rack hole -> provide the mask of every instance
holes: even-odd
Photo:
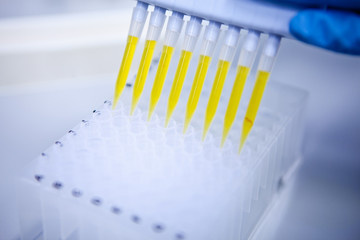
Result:
[[[121,209],[119,207],[115,206],[114,205],[111,209],[112,213],[117,214],[117,215],[121,213]]]
[[[57,181],[53,183],[53,187],[56,189],[60,190],[63,186],[63,184],[61,182]]]
[[[153,227],[153,229],[154,231],[159,233],[165,230],[165,229],[164,225],[160,224],[155,224]]]
[[[34,176],[37,181],[40,182],[41,182],[44,177],[43,175],[36,175]]]
[[[113,103],[109,100],[105,100],[104,103],[104,105],[111,106],[112,104]]]
[[[139,216],[135,215],[134,214],[131,218],[131,219],[134,223],[138,223],[137,224],[141,222],[141,218]]]
[[[83,120],[81,121],[84,126],[88,126],[89,125],[89,121],[85,120]]]
[[[100,206],[102,203],[101,199],[96,197],[92,199],[91,202],[93,204],[96,206]]]
[[[76,134],[77,133],[73,130],[69,130],[68,133],[73,135],[74,137]]]
[[[175,239],[177,240],[181,240],[185,239],[185,235],[182,233],[179,233],[175,234]]]
[[[79,197],[82,196],[82,192],[78,189],[73,189],[72,191],[72,195],[75,197]]]

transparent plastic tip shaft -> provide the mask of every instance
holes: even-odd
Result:
[[[238,63],[237,71],[231,94],[224,119],[223,131],[221,143],[221,147],[223,146],[235,119],[238,108],[244,87],[249,73],[254,61],[256,54],[258,46],[259,39],[260,37],[260,33],[256,31],[249,30],[242,47]]]
[[[187,24],[183,46],[181,54],[174,79],[168,100],[167,113],[166,115],[165,126],[167,126],[178,102],[183,85],[187,72],[194,49],[201,29],[201,19],[196,17],[191,17],[190,21]]]
[[[220,30],[220,24],[215,22],[210,22],[205,31],[202,43],[199,60],[196,72],[190,93],[187,104],[184,125],[183,133],[185,133],[188,127],[195,112],[201,93],[202,89],[211,60],[218,38]]]
[[[159,7],[155,7],[153,12],[151,14],[145,45],[136,78],[133,91],[131,110],[130,114],[134,114],[133,113],[136,107],[143,91],[146,80],[152,59],[155,48],[165,21],[166,16],[165,13],[165,9]]]
[[[230,67],[236,48],[237,43],[239,38],[240,30],[238,27],[229,26],[229,28],[226,33],[224,43],[221,49],[218,65],[217,71],[212,87],[206,110],[204,124],[202,140],[204,140],[206,136],[216,112],[217,108],[228,71]]]
[[[115,109],[118,101],[125,86],[136,48],[137,44],[143,30],[144,26],[148,14],[147,7],[148,9],[148,4],[141,2],[137,2],[137,4],[133,11],[128,37],[126,46],[122,60],[117,79],[115,89],[113,104],[113,109]]]
[[[256,117],[266,85],[270,75],[277,54],[281,39],[279,36],[273,35],[269,35],[261,57],[259,65],[255,84],[246,113],[245,118],[243,124],[240,143],[239,152],[240,153],[243,146],[248,136],[255,121]]]
[[[168,22],[166,31],[164,44],[157,70],[150,98],[149,111],[148,116],[148,120],[150,120],[153,113],[161,95],[161,94],[166,77],[171,60],[174,50],[176,44],[182,29],[183,23],[183,14],[177,12],[173,12],[171,17],[170,17]]]

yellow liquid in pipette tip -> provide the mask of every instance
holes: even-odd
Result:
[[[115,89],[113,104],[112,108],[114,109],[116,108],[117,102],[125,86],[126,82],[134,55],[138,41],[138,37],[131,36],[129,35],[127,40],[127,44],[124,53],[118,75],[116,84]]]
[[[170,63],[173,54],[174,48],[174,47],[164,45],[162,53],[158,66],[153,86],[151,93],[148,117],[148,121],[150,120],[156,106],[159,100],[163,87],[166,77]]]
[[[256,80],[247,110],[243,124],[242,132],[241,137],[240,143],[239,152],[240,153],[243,146],[254,123],[261,101],[267,82],[270,75],[270,72],[263,71],[259,70],[257,74],[257,76]]]
[[[198,64],[194,80],[192,86],[187,104],[183,133],[186,133],[188,127],[195,112],[201,93],[201,92],[211,60],[211,57],[202,55],[200,55]]]
[[[220,98],[224,83],[230,66],[230,62],[229,61],[219,60],[218,65],[217,71],[212,88],[207,107],[205,117],[203,133],[202,140],[204,140],[210,127],[212,121],[215,115]]]
[[[175,76],[170,93],[168,100],[167,112],[166,117],[165,126],[167,126],[169,122],[179,99],[180,95],[186,75],[192,55],[192,52],[188,51],[182,50],[180,59],[177,68]]]
[[[239,65],[237,69],[237,73],[236,76],[229,101],[224,119],[223,131],[221,143],[222,148],[224,144],[231,128],[235,119],[238,108],[242,94],[248,74],[249,74],[250,68],[245,66],[244,66]]]
[[[145,44],[145,47],[142,56],[138,71],[137,73],[133,91],[131,110],[130,114],[132,115],[135,109],[143,91],[146,80],[151,63],[156,44],[156,40],[147,40]]]

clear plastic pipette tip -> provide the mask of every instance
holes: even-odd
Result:
[[[191,17],[190,21],[187,24],[182,51],[181,52],[180,60],[179,60],[176,72],[174,79],[168,99],[167,111],[166,115],[165,126],[167,127],[168,124],[175,109],[179,99],[187,72],[194,49],[201,29],[201,19],[196,17]]]
[[[249,103],[244,120],[241,136],[239,151],[239,154],[249,134],[255,121],[256,117],[266,85],[271,73],[274,62],[280,45],[281,37],[274,35],[269,35],[266,43],[259,63],[255,85]]]
[[[225,39],[221,49],[216,75],[213,83],[205,114],[203,134],[203,140],[204,140],[213,120],[214,119],[223,88],[234,54],[239,38],[240,30],[238,27],[230,26],[226,33]]]
[[[134,85],[132,101],[131,110],[130,114],[132,115],[139,101],[143,91],[149,70],[156,44],[158,40],[164,24],[166,16],[165,13],[166,10],[162,8],[156,6],[151,14],[148,30],[146,38],[145,46],[139,67],[136,77],[135,83]]]
[[[139,37],[140,37],[148,14],[147,7],[148,9],[148,4],[141,2],[137,2],[137,4],[133,11],[128,37],[127,44],[123,56],[116,83],[114,94],[114,98],[113,102],[112,109],[115,109],[118,101],[121,95],[126,83],[127,78],[129,73],[133,58],[135,52]]]
[[[249,31],[246,37],[240,53],[238,64],[237,71],[235,79],[228,104],[224,119],[222,138],[220,146],[223,147],[224,144],[232,126],[236,116],[237,111],[246,81],[256,55],[259,40],[260,36],[260,32],[249,30]]]
[[[220,24],[215,22],[211,22],[206,28],[203,39],[200,54],[198,65],[189,96],[186,109],[183,133],[186,133],[187,129],[196,110],[206,76],[208,69],[210,65],[212,56],[217,42],[220,31]]]
[[[151,93],[149,106],[148,121],[150,120],[153,113],[161,95],[162,90],[166,77],[170,63],[174,50],[176,44],[183,26],[183,14],[177,12],[173,12],[171,17],[169,19],[167,26],[162,54],[161,55],[152,89]]]

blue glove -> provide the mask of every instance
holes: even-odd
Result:
[[[289,30],[292,35],[299,40],[319,47],[338,52],[356,55],[360,55],[360,17],[359,13],[360,9],[360,0],[271,0],[277,2],[294,3],[308,9],[300,11],[290,22]],[[324,9],[324,7],[328,7],[332,9]]]
[[[334,51],[344,53],[356,55],[360,55],[360,16],[353,12],[337,10],[308,9],[299,12],[291,21],[289,26],[290,32],[297,39],[310,44]]]

